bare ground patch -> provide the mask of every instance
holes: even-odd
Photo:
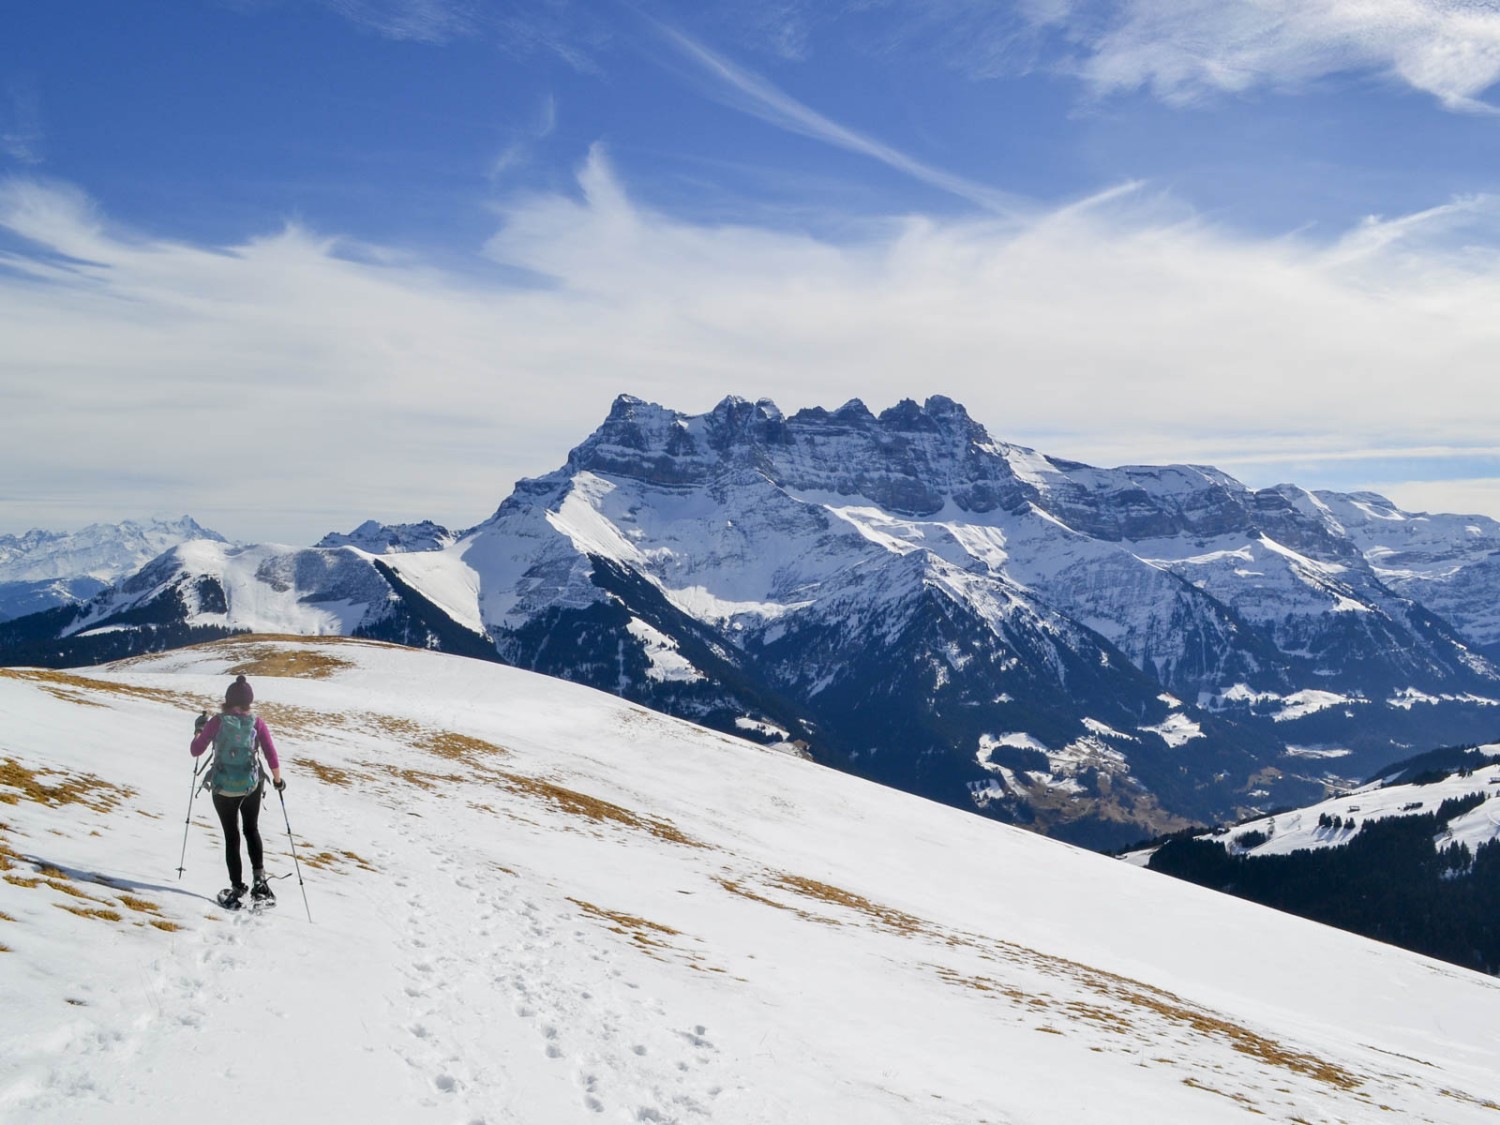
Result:
[[[355,852],[343,849],[325,850],[320,851],[298,852],[298,858],[303,865],[322,871],[331,871],[342,873],[341,869],[351,867],[368,872],[375,872],[376,868]]]
[[[688,937],[675,928],[621,911],[610,910],[581,899],[567,899],[590,917],[603,924],[609,931],[626,937],[635,948],[657,960],[666,961],[673,958],[685,961],[688,967],[699,971],[722,973],[723,969],[707,965],[703,956],[699,953],[682,947],[685,942],[700,940]]]
[[[259,676],[276,678],[326,679],[343,670],[355,667],[354,663],[329,653],[301,646],[289,648],[268,643],[254,644],[241,642],[234,650],[234,656],[239,662],[227,669],[225,674],[231,676]]]
[[[198,697],[187,693],[93,678],[62,670],[25,668],[0,668],[0,678],[35,684],[52,695],[70,702],[96,706],[97,700],[89,698],[89,694],[112,696],[169,704],[175,707],[197,708],[201,705]]]
[[[135,790],[108,782],[91,774],[79,774],[48,768],[33,769],[10,757],[0,758],[0,803],[14,805],[27,801],[54,808],[76,803],[96,812],[108,812],[117,808],[122,801],[135,796]],[[45,779],[60,779],[51,784]]]

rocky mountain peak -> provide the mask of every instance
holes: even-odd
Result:
[[[958,402],[944,396],[931,396],[922,404],[908,398],[875,415],[857,398],[832,411],[821,407],[803,408],[788,418],[773,401],[727,397],[705,415],[686,415],[628,395],[618,396],[602,426],[571,453],[566,472],[589,471],[677,487],[753,473],[786,487],[865,497],[898,512],[930,515],[951,499],[968,510],[983,511],[1019,503],[1026,497],[1007,461],[997,454],[988,434]]]

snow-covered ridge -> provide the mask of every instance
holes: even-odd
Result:
[[[393,554],[442,550],[456,541],[459,535],[429,520],[413,523],[389,525],[368,519],[348,533],[333,532],[324,536],[315,546],[321,548],[353,546],[372,554]]]
[[[184,516],[177,520],[127,521],[114,525],[94,524],[74,532],[56,532],[34,529],[20,536],[0,535],[0,621],[86,600],[108,586],[128,576],[154,558],[177,544],[200,539],[224,542],[223,537],[197,524],[191,517]]]
[[[1358,1120],[1472,1122],[1491,1121],[1500,1093],[1491,1046],[1500,1034],[1500,985],[1489,979],[1141,871],[662,717],[597,692],[495,665],[361,642],[240,639],[77,672],[0,669],[0,709],[8,716],[0,779],[0,963],[7,967],[6,1020],[0,1023],[0,1116],[35,1122],[198,1121],[206,1104],[245,1105],[266,1119],[599,1121],[829,1122],[1124,1121]],[[200,804],[187,838],[186,879],[176,880],[192,716],[241,670],[279,739],[311,925],[294,877],[276,882],[281,906],[261,917],[224,917],[206,898],[223,878],[217,833]],[[272,875],[293,873],[278,801],[264,812]]]
[[[1479,765],[1483,755],[1500,755],[1500,743],[1475,748],[1476,767],[1469,771],[1451,770],[1444,779],[1422,783],[1389,784],[1380,780],[1342,792],[1314,805],[1238,824],[1223,838],[1230,841],[1250,833],[1247,839],[1264,841],[1240,850],[1249,855],[1289,854],[1294,851],[1342,846],[1365,824],[1390,817],[1435,812],[1444,801],[1479,793],[1486,799],[1478,807],[1453,819],[1441,834],[1441,843],[1464,843],[1472,850],[1477,845],[1500,837],[1500,765]]]

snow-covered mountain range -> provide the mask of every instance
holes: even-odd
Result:
[[[577,1122],[1012,1123],[1490,1122],[1500,1108],[1500,985],[1495,980],[1210,892],[671,719],[596,691],[493,664],[360,641],[244,637],[77,671],[0,668],[0,977],[0,1118],[44,1125],[168,1125],[213,1115],[224,1121]],[[218,829],[203,798],[189,811],[191,717],[245,673],[278,743],[289,789],[261,815],[280,904],[272,913],[225,915],[210,900],[224,877]]]
[[[956,403],[940,396],[873,414],[859,402],[785,415],[771,403],[727,399],[706,415],[687,415],[625,395],[557,472],[520,483],[490,519],[448,543],[441,527],[367,525],[320,548],[182,546],[85,606],[0,626],[0,652],[9,663],[84,663],[242,628],[364,635],[488,657],[596,686],[648,706],[757,739],[800,744],[817,760],[942,801],[1099,846],[1314,798],[1418,749],[1491,739],[1500,720],[1500,675],[1489,658],[1500,641],[1500,523],[1486,518],[1412,515],[1371,494],[1310,493],[1290,485],[1256,491],[1209,467],[1089,467],[995,440]]]
[[[0,535],[0,622],[54,607],[84,602],[177,544],[202,539],[223,542],[222,537],[185,516],[177,520],[125,521],[117,525],[94,524],[72,533],[60,533],[34,529],[22,535]]]

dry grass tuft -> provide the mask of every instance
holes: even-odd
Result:
[[[197,698],[186,693],[91,678],[63,670],[23,668],[0,668],[0,677],[37,684],[54,695],[72,702],[91,703],[82,693],[94,693],[195,708],[199,706]]]
[[[391,764],[366,761],[358,764],[377,773],[426,791],[436,791],[443,787],[457,784],[467,780],[466,775],[454,774],[442,774],[406,767],[399,767]]]
[[[302,735],[314,735],[337,726],[341,717],[290,705],[258,701],[254,709],[272,729],[273,738],[287,732]]]
[[[748,889],[741,882],[724,877],[719,877],[714,880],[725,890],[740,897],[780,910],[792,912],[810,920],[832,923],[832,920],[810,914],[764,896]]]
[[[1473,1096],[1460,1091],[1444,1088],[1439,1091],[1440,1096],[1446,1097],[1463,1103],[1477,1106],[1492,1111],[1500,1112],[1500,1105],[1490,1100]]]
[[[878,905],[858,895],[812,879],[783,873],[775,877],[774,885],[812,899],[853,910],[866,916],[879,928],[892,932],[911,935],[929,931],[927,925],[916,917],[894,909]]]
[[[426,732],[415,742],[418,747],[437,756],[477,766],[486,759],[508,756],[510,752],[505,748],[474,737],[450,731]]]
[[[55,770],[34,770],[9,757],[0,759],[0,803],[14,805],[24,800],[54,808],[76,803],[97,812],[113,811],[122,800],[135,796],[134,790],[112,784],[92,775],[67,773]],[[43,783],[42,777],[56,777],[64,779],[53,785]]]
[[[684,846],[702,848],[706,845],[687,836],[668,820],[644,817],[622,807],[541,779],[499,771],[491,771],[491,776],[512,793],[542,800],[563,813],[602,824],[613,824],[638,831],[643,831],[659,839]]]
[[[154,918],[150,920],[150,925],[162,931],[173,932],[181,931],[184,927],[170,920]]]
[[[697,971],[726,974],[728,970],[706,964],[702,955],[680,947],[681,943],[674,943],[672,939],[683,939],[685,934],[669,926],[623,912],[608,910],[586,901],[569,897],[570,902],[579,907],[584,913],[605,924],[610,931],[627,937],[637,949],[656,960],[667,962],[669,953],[675,959],[686,963],[687,967]]]
[[[356,775],[345,769],[327,764],[308,757],[300,757],[297,763],[299,770],[303,768],[312,773],[320,782],[341,787],[351,787],[357,779],[365,780],[364,775]]]
[[[160,909],[155,903],[130,895],[122,894],[117,896],[118,902],[131,910],[139,913],[160,914]]]
[[[54,903],[58,908],[81,917],[92,918],[117,923],[123,921],[123,917],[118,912],[104,908],[88,908],[59,903]]]
[[[0,922],[16,923],[16,919],[2,911],[0,911]]]
[[[300,863],[318,870],[336,870],[341,867],[352,866],[368,872],[375,872],[376,868],[356,853],[346,850],[325,850],[299,855]]]

